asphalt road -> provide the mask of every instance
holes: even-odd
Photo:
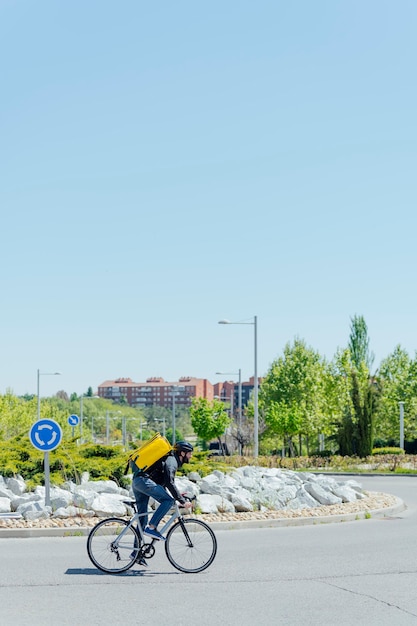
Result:
[[[365,489],[395,494],[406,502],[407,509],[389,517],[317,525],[239,530],[216,530],[219,545],[216,560],[206,572],[190,576],[176,571],[169,563],[161,545],[147,570],[138,568],[119,576],[105,575],[94,568],[87,557],[85,537],[49,537],[0,539],[0,624],[21,626],[78,625],[156,624],[178,626],[186,624],[235,626],[284,624],[293,625],[405,625],[417,624],[417,478],[397,477],[362,477],[358,479]]]

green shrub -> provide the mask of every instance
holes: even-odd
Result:
[[[401,455],[405,454],[405,450],[399,447],[385,447],[383,448],[373,448],[372,453],[372,455],[393,455],[391,454]]]
[[[89,445],[85,445],[84,447],[80,448],[79,452],[81,456],[86,457],[84,458],[99,457],[109,459],[122,455],[129,456],[123,452],[123,447],[119,446]]]

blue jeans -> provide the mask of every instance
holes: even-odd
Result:
[[[132,482],[132,488],[136,501],[138,513],[143,514],[147,513],[149,498],[151,497],[155,500],[160,503],[149,523],[156,528],[162,519],[167,513],[173,505],[175,501],[162,486],[157,484],[148,477],[139,475],[134,478]],[[143,530],[148,522],[148,516],[144,515],[139,519]]]

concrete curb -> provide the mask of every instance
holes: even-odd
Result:
[[[313,516],[293,518],[287,518],[215,522],[208,522],[210,526],[213,530],[235,530],[255,528],[269,528],[295,526],[316,525],[352,521],[370,518],[382,518],[391,516],[405,510],[407,508],[404,502],[397,497],[394,505],[381,509],[361,511],[354,513],[324,516]],[[13,538],[56,537],[87,536],[92,527],[79,527],[70,526],[66,527],[40,528],[0,528],[0,539]]]

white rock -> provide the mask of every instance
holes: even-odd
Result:
[[[253,511],[253,506],[251,502],[245,498],[238,494],[236,494],[232,496],[232,503],[234,506],[236,511],[239,512],[248,512]]]
[[[6,487],[16,495],[20,495],[24,493],[26,490],[26,486],[25,482],[21,476],[16,476],[18,477],[11,477],[6,479]]]
[[[52,512],[52,508],[49,506],[45,506],[39,501],[23,504],[18,507],[17,512],[22,514],[25,520],[45,519],[49,518]]]
[[[53,510],[55,510],[62,507],[66,507],[72,504],[73,499],[73,495],[69,491],[55,487],[50,490],[50,502]]]
[[[13,511],[16,511],[20,505],[25,504],[30,502],[43,501],[45,497],[43,497],[37,493],[33,492],[27,492],[20,496],[13,496],[11,503],[11,507]]]
[[[331,490],[336,496],[341,498],[343,502],[353,502],[359,499],[360,495],[353,489],[348,486],[344,486],[338,485]]]
[[[0,483],[0,497],[5,497],[11,499],[15,498],[15,494],[9,489],[5,486],[4,481],[1,485]]]
[[[98,480],[100,481],[82,482],[82,488],[85,490],[91,490],[97,493],[105,493],[112,494],[119,493],[119,488],[116,482],[111,480]]]
[[[296,496],[293,500],[289,501],[286,508],[291,510],[295,510],[315,507],[320,505],[318,501],[316,500],[306,491],[303,485],[297,490]]]
[[[201,477],[199,473],[194,471],[195,472],[192,472],[188,473],[187,478],[192,482],[197,483],[197,484],[201,482]]]
[[[88,509],[91,509],[93,503],[95,498],[97,497],[97,493],[91,490],[87,490],[79,488],[72,494],[72,498],[73,504],[77,507]],[[84,485],[81,486],[84,487]]]
[[[67,507],[62,507],[53,512],[52,517],[60,519],[66,519],[72,517],[95,517],[95,512],[73,506],[69,506]]]
[[[210,497],[215,504],[217,508],[217,511],[221,513],[232,513],[236,510],[234,506],[231,501],[226,498],[223,497],[218,495],[212,495]]]
[[[218,513],[217,505],[215,500],[215,496],[208,494],[200,494],[197,500],[197,504],[200,509],[202,513],[206,514],[213,513]]]
[[[5,497],[0,497],[0,513],[6,513],[11,512],[11,501],[9,498]]]
[[[341,498],[336,496],[332,493],[325,490],[322,486],[317,483],[306,483],[304,486],[305,490],[322,505],[329,505],[338,504],[342,502]]]
[[[126,515],[126,507],[121,500],[108,493],[102,493],[95,498],[90,508],[95,512],[98,517],[105,517],[113,515]]]

